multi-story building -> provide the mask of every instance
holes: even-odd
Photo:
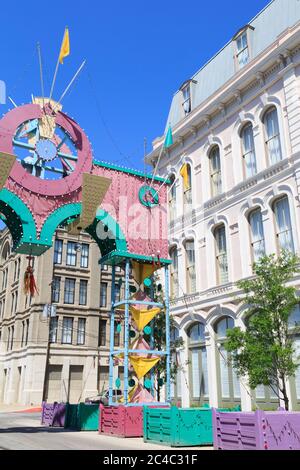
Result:
[[[34,259],[34,272],[39,293],[32,298],[24,293],[24,275],[28,262],[27,256],[11,252],[11,235],[6,227],[0,235],[0,403],[40,404],[42,399],[75,402],[97,394],[108,387],[109,316],[111,289],[111,278],[110,267],[104,265],[100,267],[98,263],[100,252],[97,244],[89,235],[83,232],[78,236],[72,236],[64,229],[57,229],[53,247],[41,256]],[[122,271],[116,267],[116,299],[120,295],[121,289]],[[115,344],[123,340],[116,323]],[[52,316],[46,315],[46,305],[52,305]]]
[[[278,405],[274,392],[261,385],[254,392],[248,389],[246,381],[238,378],[232,368],[224,347],[227,329],[235,325],[245,328],[245,310],[236,281],[253,276],[252,263],[263,254],[278,253],[282,247],[299,253],[300,245],[300,36],[300,2],[296,0],[273,0],[248,24],[241,28],[225,46],[191,78],[185,81],[173,97],[167,123],[171,125],[173,136],[173,145],[163,150],[164,136],[154,139],[152,152],[145,158],[147,162],[158,167],[158,174],[169,177],[172,182],[169,192],[169,225],[170,255],[173,261],[171,274],[172,312],[178,329],[173,333],[182,336],[185,343],[177,358],[182,367],[173,388],[174,396],[186,405],[208,402],[214,406],[225,406],[241,403],[243,410],[249,410],[255,405],[269,407]],[[300,409],[300,369],[289,382],[289,394],[293,409]],[[295,333],[292,326],[300,320],[300,309],[296,308],[291,317],[291,334]],[[300,291],[300,278],[296,275],[292,283]],[[296,346],[300,349],[300,337],[295,335]]]

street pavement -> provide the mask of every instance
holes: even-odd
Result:
[[[26,412],[19,412],[5,411],[0,412],[0,450],[150,450],[170,450],[170,447],[148,443],[144,443],[142,438],[122,438],[100,435],[95,431],[73,431],[60,428],[52,428],[41,426],[40,421],[41,413],[33,410]],[[198,450],[212,450],[212,447],[190,447],[188,448],[177,448],[177,450],[181,449]]]

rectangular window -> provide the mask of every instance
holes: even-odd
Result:
[[[72,340],[73,324],[73,318],[69,317],[63,317],[62,339],[62,343],[65,344],[72,344]]]
[[[182,91],[183,100],[182,104],[185,115],[189,114],[191,110],[191,97],[190,88],[190,84],[189,84],[183,88]]]
[[[11,343],[10,347],[11,351],[13,349],[14,341],[14,326],[12,326],[11,331]]]
[[[249,219],[250,226],[251,230],[251,241],[252,249],[253,261],[256,262],[265,254],[265,247],[264,234],[262,218],[261,211],[259,210],[255,210],[250,214]]]
[[[199,355],[198,350],[193,350],[192,353],[192,373],[193,393],[193,397],[195,398],[199,398],[200,396],[200,389],[199,370]]]
[[[79,305],[86,305],[87,303],[87,289],[88,281],[86,280],[82,280],[81,278],[80,282],[79,293]]]
[[[22,328],[21,343],[21,347],[23,347],[24,341],[25,324],[25,323],[26,322],[22,321]]]
[[[176,180],[175,176],[173,176],[170,178],[171,182],[171,186],[168,193],[169,195],[169,206],[170,220],[173,221],[176,217]]]
[[[28,343],[29,331],[29,325],[30,321],[28,318],[26,321],[26,332],[25,341],[25,345],[29,344]]]
[[[14,303],[15,295],[16,294],[12,293],[11,298],[11,314],[13,314],[14,308]]]
[[[62,264],[63,245],[63,240],[57,239],[55,240],[54,253],[54,263],[57,264]]]
[[[107,305],[107,283],[103,282],[101,282],[100,289],[100,307],[106,307]]]
[[[210,152],[209,156],[210,166],[211,189],[212,193],[212,197],[216,197],[218,195],[222,193],[222,183],[221,170],[220,153],[219,148],[218,146],[214,146]]]
[[[276,234],[278,241],[279,248],[287,250],[294,252],[294,247],[291,222],[289,206],[288,199],[287,197],[283,197],[274,204],[275,215],[276,221]]]
[[[17,311],[18,299],[18,291],[16,291],[15,294],[15,298],[14,309],[14,313],[18,312]]]
[[[81,246],[81,255],[80,266],[84,268],[88,268],[89,260],[89,245],[83,243]]]
[[[53,278],[52,285],[52,302],[58,303],[60,300],[60,286],[61,278],[56,276]]]
[[[223,283],[228,282],[228,265],[227,254],[226,239],[225,226],[221,226],[215,230],[216,248],[216,260],[217,264],[218,282]]]
[[[186,260],[187,282],[187,292],[190,293],[195,293],[196,291],[196,281],[195,260],[194,241],[187,241],[185,245],[186,255]]]
[[[254,142],[253,129],[252,124],[249,123],[243,128],[242,133],[243,154],[244,162],[245,174],[246,178],[254,176],[257,172],[256,159]]]
[[[108,265],[104,264],[101,264],[101,270],[104,271],[108,271]]]
[[[115,284],[115,302],[119,302],[120,300],[120,286],[119,284]]]
[[[172,260],[171,269],[170,267],[171,287],[171,294],[172,298],[174,298],[178,297],[179,293],[178,271],[178,265],[177,250],[176,248],[171,251],[170,255]]]
[[[79,345],[81,345],[85,344],[85,337],[86,319],[84,318],[79,318],[78,321],[77,341],[78,346]]]
[[[239,36],[236,40],[237,56],[236,54],[238,64],[240,69],[246,65],[249,61],[249,51],[247,37],[247,32],[245,31],[244,33]]]
[[[99,340],[98,342],[99,346],[105,346],[106,344],[106,329],[107,321],[105,320],[99,320]]]
[[[64,303],[67,304],[74,304],[75,290],[75,279],[67,278],[65,279],[64,298]]]
[[[228,358],[228,354],[223,345],[220,349],[220,356],[221,354],[220,361],[220,368],[221,382],[222,398],[230,398],[230,390],[229,379]]]
[[[58,321],[58,317],[51,317],[50,320],[50,326],[49,339],[50,343],[56,343],[57,341],[57,337]]]
[[[266,138],[267,138],[266,142],[269,158],[271,165],[272,165],[278,162],[282,159],[282,152],[281,148],[280,135],[277,110],[274,106],[268,111],[266,113],[264,119]]]
[[[6,348],[8,352],[10,345],[10,341],[11,329],[12,328],[8,327],[8,335],[7,344]]]
[[[66,264],[69,266],[76,266],[77,260],[77,256],[76,245],[78,245],[74,242],[72,242],[68,241],[67,246],[67,260]]]
[[[118,330],[118,325],[120,324],[119,322],[115,322],[114,327],[114,345],[118,347],[119,345],[120,347],[120,332]]]

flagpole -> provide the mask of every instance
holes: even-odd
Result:
[[[160,151],[157,162],[154,169],[153,175],[151,180],[150,189],[152,188],[152,185],[156,174],[161,157],[164,150],[166,148],[170,147],[173,143],[172,132],[171,127],[171,123],[169,123],[169,128],[166,134],[164,141],[164,143]]]
[[[60,55],[63,43],[64,43],[65,34],[64,32],[64,34],[61,45],[57,61],[55,70],[54,75],[52,82],[50,93],[49,101],[50,101],[52,97],[55,84],[57,76],[59,64]],[[65,33],[68,27],[66,25],[65,29]]]
[[[51,100],[53,92],[54,87],[56,80],[59,64],[59,55],[58,58],[55,71],[52,83],[50,92],[49,101]]]
[[[54,112],[56,108],[60,103],[71,86],[84,66],[86,62],[86,59],[85,59],[80,66],[76,72],[66,88],[59,99],[55,107]]]
[[[43,107],[45,105],[44,98],[45,96],[44,91],[44,87],[43,72],[42,63],[41,50],[40,43],[37,43],[37,46],[39,61],[40,75],[41,87],[43,103]]]

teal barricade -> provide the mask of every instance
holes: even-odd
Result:
[[[90,404],[80,403],[78,404],[67,404],[66,416],[65,423],[65,428],[88,431],[98,431],[99,413],[99,404]]]
[[[150,408],[146,406],[144,408],[143,427],[144,441],[164,444],[172,446],[188,446],[213,445],[212,415],[212,409],[208,407],[198,408],[180,408],[173,406],[170,408]],[[222,409],[222,411],[237,411],[238,407],[234,408]]]

